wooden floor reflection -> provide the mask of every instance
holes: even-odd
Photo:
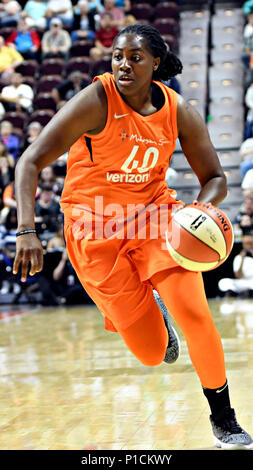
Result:
[[[197,377],[190,362],[185,343],[181,335],[182,351],[179,360],[173,365],[163,364],[155,368],[149,368],[140,364],[128,351],[117,334],[104,331],[102,318],[95,307],[73,308],[29,308],[0,307],[0,450],[35,449],[39,450],[106,449],[147,449],[152,450],[171,449],[214,449],[209,420],[209,410]],[[226,357],[227,373],[231,390],[231,399],[241,425],[253,434],[253,303],[249,300],[210,300],[210,305],[218,328],[222,335]]]

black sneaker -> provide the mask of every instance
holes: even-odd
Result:
[[[214,436],[214,443],[218,448],[227,449],[253,449],[253,441],[250,435],[245,431],[241,427],[237,422],[235,413],[234,409],[229,407],[225,407],[222,411],[219,416],[215,418],[210,414],[210,419]]]
[[[171,324],[168,312],[158,293],[154,289],[153,294],[154,292],[154,297],[158,305],[163,316],[166,327],[168,331],[169,337],[169,343],[166,352],[164,360],[164,362],[169,363],[174,363],[178,358],[180,354],[180,341],[176,331],[175,330]]]

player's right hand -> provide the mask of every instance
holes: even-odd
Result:
[[[20,266],[21,268],[21,281],[25,283],[27,278],[29,268],[29,276],[30,275],[32,276],[43,269],[43,249],[41,243],[36,234],[32,233],[31,234],[27,234],[17,237],[16,244],[16,253],[13,265],[13,274],[17,274]],[[30,264],[30,270],[29,266]]]

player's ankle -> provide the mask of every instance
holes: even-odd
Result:
[[[207,399],[210,407],[211,413],[213,417],[220,416],[220,413],[226,408],[231,408],[229,394],[229,389],[227,381],[226,381],[224,385],[218,388],[214,389],[204,388],[203,386],[203,392]]]

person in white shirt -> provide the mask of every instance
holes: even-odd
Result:
[[[60,19],[64,25],[68,27],[72,27],[73,23],[73,8],[71,0],[48,0],[46,13],[45,14],[48,20],[48,27],[50,24],[50,22],[53,17],[56,17]]]
[[[13,110],[18,111],[25,111],[29,112],[32,111],[32,107],[34,95],[33,89],[29,85],[22,83],[23,79],[22,74],[18,73],[13,73],[11,80],[11,85],[3,87],[2,91],[0,95],[0,99],[4,104],[8,112]]]
[[[235,279],[229,278],[224,278],[219,281],[218,286],[221,291],[227,293],[231,291],[238,294],[247,293],[253,289],[253,234],[248,234],[243,236],[243,248],[240,254],[235,257],[233,263],[233,268]]]

